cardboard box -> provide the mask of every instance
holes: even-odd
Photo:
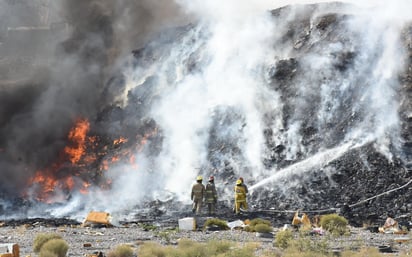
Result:
[[[89,224],[98,224],[110,226],[111,224],[111,217],[109,213],[105,212],[99,212],[91,211],[86,218],[83,223],[83,226],[85,226]]]

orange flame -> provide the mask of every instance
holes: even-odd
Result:
[[[88,136],[90,125],[89,121],[85,119],[78,119],[67,135],[68,143],[62,150],[60,158],[53,163],[47,169],[36,171],[35,175],[29,181],[30,188],[34,189],[34,197],[38,200],[49,203],[58,199],[74,189],[83,194],[87,194],[94,180],[103,189],[110,189],[112,182],[109,178],[104,178],[103,171],[109,170],[110,166],[123,161],[130,162],[128,163],[137,169],[136,157],[136,153],[142,152],[145,146],[149,141],[151,136],[158,133],[156,128],[145,134],[136,136],[136,144],[127,146],[122,144],[128,142],[128,138],[120,137],[112,142],[114,144],[108,143],[101,145],[102,142],[98,136]],[[96,176],[88,177],[86,173],[95,166],[87,166],[95,164],[99,165],[99,175],[103,178],[95,180]],[[114,149],[115,155],[108,154]],[[76,179],[77,175],[79,179]]]
[[[65,192],[70,191],[77,185],[74,179],[75,174],[63,174],[58,175],[58,171],[64,166],[64,160],[69,160],[71,164],[76,164],[75,168],[77,169],[82,166],[84,166],[84,163],[77,164],[83,158],[83,162],[92,162],[96,160],[96,157],[92,155],[85,155],[86,151],[86,141],[94,143],[96,139],[91,137],[87,139],[87,135],[90,125],[88,121],[84,119],[78,119],[73,128],[69,131],[68,136],[69,145],[64,148],[61,154],[62,159],[59,159],[48,168],[43,170],[38,170],[32,178],[28,181],[29,185],[37,185],[35,195],[36,199],[40,201],[47,202],[52,201],[55,194],[61,191]]]
[[[45,174],[41,171],[37,171],[34,177],[30,180],[29,184],[36,184],[41,185],[41,188],[37,191],[35,196],[37,200],[48,203],[52,202],[51,196],[56,192],[56,189],[61,190],[66,190],[70,191],[74,186],[74,181],[72,177],[67,177],[59,180],[49,174]]]
[[[128,139],[121,137],[118,139],[114,140],[113,144],[116,145],[120,144],[125,143],[129,140]]]
[[[39,171],[38,170],[33,178],[32,177],[31,184],[37,183],[42,185],[42,190],[37,196],[38,200],[45,200],[47,197],[47,195],[54,191],[55,187],[56,187],[57,181],[50,177],[45,176]]]
[[[64,152],[69,158],[71,163],[77,163],[81,158],[84,155],[86,147],[85,146],[87,132],[88,132],[90,127],[90,123],[87,120],[79,119],[76,123],[75,127],[69,132],[68,138],[71,142],[73,146],[67,146],[64,148]]]

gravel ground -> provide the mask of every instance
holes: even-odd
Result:
[[[68,256],[86,256],[95,252],[100,252],[107,253],[116,246],[120,244],[128,244],[136,248],[143,243],[149,241],[153,241],[158,242],[164,245],[169,244],[176,244],[180,238],[188,238],[198,242],[204,242],[208,240],[231,240],[242,243],[253,242],[261,242],[261,248],[258,253],[264,250],[280,251],[273,246],[273,238],[267,238],[254,233],[247,232],[239,230],[223,231],[182,231],[178,232],[164,229],[159,229],[156,231],[146,231],[140,226],[136,224],[128,224],[127,227],[95,228],[74,225],[70,226],[58,226],[58,227],[35,225],[8,226],[0,227],[0,243],[17,243],[20,247],[20,256],[35,256],[32,250],[33,240],[37,234],[53,232],[60,234],[66,240],[69,245]],[[378,248],[382,246],[391,246],[391,249],[401,252],[411,252],[412,247],[409,241],[401,243],[396,242],[399,239],[409,239],[409,235],[402,235],[373,233],[364,229],[351,227],[351,235],[337,238],[334,239],[326,236],[313,236],[314,239],[322,240],[327,237],[331,247],[335,249],[359,248],[361,246],[369,246]],[[279,230],[275,228],[275,233]]]

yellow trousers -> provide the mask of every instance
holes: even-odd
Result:
[[[240,212],[241,207],[243,210],[247,210],[248,208],[246,200],[242,200],[244,201],[235,201],[235,213],[237,214],[241,213]]]

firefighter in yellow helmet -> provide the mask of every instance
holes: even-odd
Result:
[[[243,187],[242,182],[239,178],[236,182],[236,185],[234,190],[235,192],[235,212],[236,214],[240,214],[240,209],[247,210],[248,208],[246,200],[246,191],[244,185]]]
[[[209,180],[205,188],[205,201],[207,205],[208,209],[208,215],[214,215],[215,213],[217,201],[217,191],[214,182],[214,176],[211,176],[210,175]]]
[[[202,183],[203,178],[201,177],[203,176],[197,176],[196,181],[196,183],[192,186],[191,197],[192,202],[193,200],[192,212],[198,214],[200,214],[204,196],[205,194],[205,187]]]

